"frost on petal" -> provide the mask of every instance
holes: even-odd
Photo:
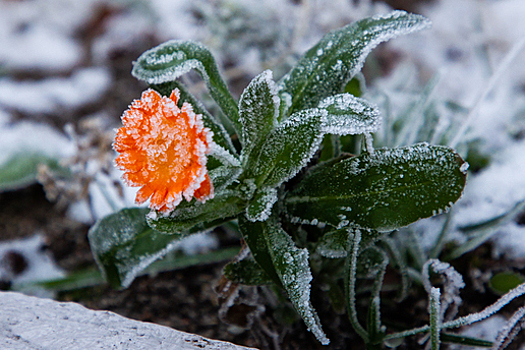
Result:
[[[119,129],[113,146],[116,151],[120,153],[116,160],[117,167],[124,171],[124,179],[129,186],[140,187],[136,199],[139,204],[150,198],[150,208],[166,212],[173,210],[184,198],[189,202],[193,197],[203,201],[213,196],[213,186],[208,175],[206,165],[208,155],[212,146],[212,132],[204,127],[200,114],[195,114],[190,104],[185,103],[181,109],[176,106],[180,95],[178,90],[174,90],[169,97],[163,97],[153,90],[149,89],[142,93],[141,99],[133,101],[130,107],[122,116],[123,127]]]

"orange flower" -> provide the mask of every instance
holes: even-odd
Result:
[[[183,195],[188,202],[193,196],[200,201],[213,197],[213,188],[206,167],[207,155],[212,145],[212,132],[203,126],[202,115],[194,113],[191,105],[185,101],[181,109],[177,105],[180,96],[178,88],[174,90],[169,98],[163,97],[153,90],[149,89],[143,92],[140,100],[134,100],[129,109],[125,111],[121,119],[125,126],[118,130],[113,147],[120,154],[116,159],[117,167],[124,171],[123,177],[128,186],[141,187],[136,196],[136,202],[140,204],[151,198],[150,208],[166,212],[173,210],[182,200]]]

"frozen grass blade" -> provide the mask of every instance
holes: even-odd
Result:
[[[371,344],[381,344],[384,334],[381,319],[381,300],[380,296],[383,285],[384,278],[389,261],[387,254],[380,249],[371,246],[370,250],[374,250],[381,259],[380,263],[375,266],[376,270],[374,282],[372,289],[368,313],[368,321],[367,330]]]
[[[504,224],[512,220],[524,210],[525,206],[525,199],[519,202],[510,210],[508,212],[480,223],[459,228],[459,230],[466,234],[470,238],[460,246],[454,249],[453,251],[446,255],[445,260],[453,260],[475,249],[487,241],[497,233],[499,228]]]
[[[525,47],[525,37],[515,44],[500,64],[483,90],[482,90],[461,127],[449,144],[450,147],[455,148],[464,137],[468,129],[478,115],[479,110],[482,106],[483,102],[488,96],[498,81],[509,68],[514,60],[518,57],[518,55]]]
[[[431,350],[439,350],[440,346],[441,316],[441,309],[440,300],[441,294],[439,288],[431,287],[429,295],[429,303],[430,325],[430,334]]]
[[[357,261],[359,254],[359,250],[361,239],[361,232],[359,229],[355,229],[353,234],[349,236],[349,242],[348,246],[349,250],[346,260],[345,269],[346,270],[345,277],[345,296],[348,315],[353,328],[367,345],[369,342],[369,337],[368,333],[360,323],[357,316],[356,299],[356,281]]]
[[[509,320],[503,329],[501,329],[491,349],[492,350],[503,350],[507,348],[516,336],[523,328],[525,324],[525,307],[520,307],[513,315]]]

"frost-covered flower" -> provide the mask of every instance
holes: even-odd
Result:
[[[213,196],[213,187],[206,169],[207,155],[213,145],[212,132],[203,126],[202,115],[194,113],[191,105],[185,101],[181,109],[177,105],[180,95],[179,90],[175,89],[167,99],[151,89],[143,92],[140,100],[134,100],[129,109],[125,111],[121,119],[125,126],[118,130],[113,147],[120,154],[116,159],[117,166],[125,172],[123,177],[128,186],[141,187],[136,196],[136,202],[140,204],[151,198],[150,208],[166,212],[173,210],[184,198],[189,201],[194,197],[202,202]]]

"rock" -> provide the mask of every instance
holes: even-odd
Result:
[[[42,299],[12,292],[0,292],[0,349],[35,350],[78,350],[115,349],[137,350],[142,349],[169,350],[231,350],[254,349],[239,346],[225,342],[207,339],[200,336],[175,330],[168,327],[129,319],[107,311],[93,311],[73,302],[59,302],[47,299]]]

